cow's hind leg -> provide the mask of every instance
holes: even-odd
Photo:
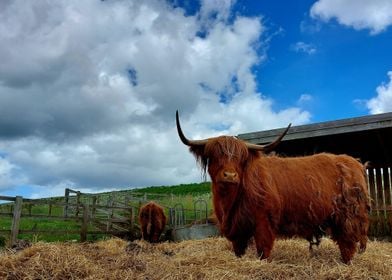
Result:
[[[149,234],[147,232],[147,227],[148,226],[144,225],[143,224],[141,232],[142,236],[142,239],[148,241],[149,237]]]

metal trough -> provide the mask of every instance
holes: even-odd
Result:
[[[188,225],[183,227],[175,228],[172,231],[172,240],[175,241],[189,240],[196,239],[202,239],[210,237],[219,236],[219,230],[216,225],[210,224],[198,224],[196,225]]]
[[[202,239],[215,236],[219,236],[219,231],[218,227],[214,224],[209,223],[208,218],[208,209],[207,204],[204,200],[200,199],[194,202],[194,219],[192,224],[186,224],[184,211],[184,207],[180,204],[175,205],[174,207],[170,209],[170,224],[172,228],[171,235],[171,240],[176,241],[188,240],[195,239]]]

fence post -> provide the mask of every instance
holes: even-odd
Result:
[[[169,225],[172,227],[174,227],[174,210],[171,206],[169,209]]]
[[[52,216],[52,204],[53,203],[49,202],[49,206],[48,215],[51,216]]]
[[[89,208],[87,204],[84,204],[83,207],[83,218],[81,228],[81,235],[80,233],[81,238],[81,242],[85,242],[87,239],[87,235],[89,219]]]
[[[16,242],[19,230],[20,220],[22,208],[23,200],[24,199],[20,196],[16,196],[14,209],[13,214],[13,218],[11,228],[11,246],[13,246]]]
[[[64,198],[65,202],[63,213],[64,218],[67,218],[68,216],[68,211],[69,195],[70,191],[69,188],[66,188],[65,190],[65,194]]]
[[[81,194],[80,191],[77,191],[77,196],[76,207],[76,211],[75,216],[78,217],[79,213],[80,198]]]
[[[113,213],[113,204],[114,206],[113,196],[110,196],[109,199],[107,206],[108,206],[108,214],[107,227],[107,231],[111,230],[112,225]]]
[[[130,210],[130,229],[131,233],[133,233],[135,221],[135,211],[134,207],[130,206],[128,206]]]
[[[96,212],[97,200],[97,196],[93,196],[92,201],[92,211],[91,209],[92,214],[91,215],[93,220],[95,217]]]

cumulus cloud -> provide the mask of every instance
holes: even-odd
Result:
[[[227,21],[230,17],[232,9],[232,6],[235,4],[236,0],[200,0],[201,3],[200,16],[203,21],[211,22],[218,21]]]
[[[5,158],[0,156],[0,191],[9,188],[9,186],[13,186],[18,184],[22,184],[25,180],[24,176],[22,175],[16,175],[18,167],[16,166],[10,162]]]
[[[357,30],[366,29],[370,29],[371,34],[376,34],[381,32],[388,28],[392,23],[392,1],[388,0],[379,0],[375,1],[361,0],[318,0],[311,8],[310,13],[313,18],[317,18],[323,21],[328,21],[335,18],[340,24],[351,27]]]
[[[200,137],[226,133],[233,134],[286,126],[289,121],[297,124],[309,122],[310,114],[296,106],[280,111],[272,110],[273,100],[257,92],[256,79],[251,69],[261,62],[260,39],[264,29],[260,18],[251,18],[231,14],[232,1],[202,1],[200,9],[195,15],[187,15],[183,9],[174,7],[164,1],[153,0],[137,1],[25,1],[18,0],[2,2],[0,12],[0,120],[0,154],[7,153],[7,158],[3,160],[3,175],[9,187],[15,187],[22,177],[23,184],[34,186],[33,191],[42,194],[46,188],[63,193],[62,188],[67,185],[92,191],[127,187],[172,184],[200,181],[202,177],[192,157],[178,139],[174,122],[175,109],[180,109],[183,127],[189,137]]]
[[[371,99],[366,102],[366,105],[369,110],[371,114],[376,114],[390,112],[392,111],[392,71],[389,71],[388,74],[389,78],[389,82],[388,83],[384,83],[377,87],[376,92],[377,92],[377,96]]]

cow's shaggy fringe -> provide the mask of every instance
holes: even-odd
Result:
[[[292,279],[296,280],[319,279],[391,279],[392,271],[392,243],[372,241],[368,243],[368,249],[365,253],[354,258],[351,265],[345,265],[340,262],[339,249],[328,239],[323,240],[319,248],[314,250],[313,256],[309,254],[307,241],[295,239],[277,241],[269,261],[260,261],[256,256],[256,250],[253,244],[242,258],[235,257],[232,251],[230,242],[223,238],[212,238],[203,240],[172,243],[151,244],[144,241],[136,241],[131,243],[118,239],[112,239],[96,243],[77,244],[73,243],[37,243],[22,251],[15,253],[8,251],[0,252],[0,279],[151,279],[276,279]]]
[[[220,165],[224,163],[227,158],[232,159],[237,161],[240,160],[242,161],[248,157],[248,149],[244,142],[237,141],[236,138],[228,136],[221,136],[216,138],[216,141],[212,145],[208,143],[204,149],[204,147],[194,146],[190,147],[190,151],[195,157],[197,162],[201,168],[203,177],[206,178],[209,161],[212,158],[222,159],[224,161],[216,164]]]

